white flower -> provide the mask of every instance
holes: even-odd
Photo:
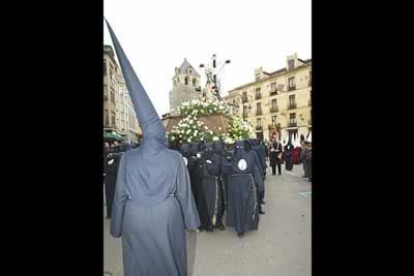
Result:
[[[218,141],[219,139],[219,137],[215,136],[213,137],[213,141]]]
[[[187,139],[188,143],[191,143],[191,138],[189,138]]]
[[[206,126],[203,127],[205,128],[203,129],[208,130],[208,127]]]
[[[173,135],[171,139],[173,142],[175,139],[175,137]]]
[[[194,136],[196,136],[198,132],[196,129],[194,132]]]
[[[219,128],[217,129],[221,131],[223,129],[221,127],[217,127]]]
[[[191,131],[191,129],[187,130],[186,134],[188,135]]]

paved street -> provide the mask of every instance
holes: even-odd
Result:
[[[300,177],[303,173],[302,165],[297,165],[292,172],[283,173],[282,176],[272,176],[268,167],[266,183],[265,208],[266,215],[262,215],[258,231],[249,232],[242,238],[237,237],[236,233],[227,230],[210,233],[203,232],[199,233],[192,232],[187,234],[189,276],[277,276],[311,276],[311,183]],[[120,239],[113,239],[109,234],[109,221],[105,219],[104,232],[104,270],[112,273],[103,275],[122,276],[122,256]]]

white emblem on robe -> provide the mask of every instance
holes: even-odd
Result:
[[[238,163],[238,168],[243,171],[247,169],[247,163],[245,159],[240,159]]]

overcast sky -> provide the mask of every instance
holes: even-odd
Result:
[[[286,67],[286,56],[296,52],[301,59],[311,58],[311,0],[155,0],[104,0],[104,15],[108,19],[136,72],[160,116],[169,111],[169,92],[172,88],[172,81],[175,66],[180,66],[185,57],[203,77],[201,85],[205,84],[204,71],[198,67],[200,63],[211,62],[211,55],[216,53],[219,64],[229,58],[232,62],[225,66],[222,72],[222,96],[226,95],[229,90],[254,80],[254,69],[262,66],[265,71],[270,72]],[[105,25],[104,40],[105,44],[113,45]]]

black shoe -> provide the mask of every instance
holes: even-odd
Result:
[[[225,228],[224,225],[222,225],[218,228],[222,231],[226,229]]]
[[[238,235],[239,238],[243,236],[244,236],[244,232],[239,232]]]
[[[259,210],[259,214],[265,214],[265,212],[261,210]]]

